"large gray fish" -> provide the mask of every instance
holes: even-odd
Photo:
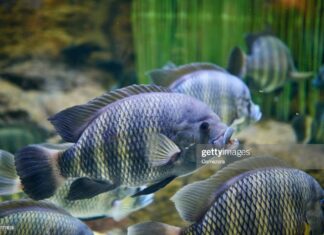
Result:
[[[60,185],[69,178],[74,178],[67,199],[72,200],[90,198],[101,193],[115,189],[121,186],[135,187],[150,184],[150,186],[134,195],[151,194],[171,182],[175,177],[191,173],[199,167],[197,163],[195,150],[196,144],[213,144],[219,148],[231,148],[237,146],[237,142],[230,139],[233,129],[220,122],[219,118],[207,105],[192,97],[183,94],[173,93],[166,89],[155,86],[133,85],[103,95],[83,105],[76,106],[66,109],[50,118],[56,129],[65,141],[74,143],[73,146],[64,151],[58,151],[38,145],[27,146],[17,153],[15,159],[16,169],[21,181],[24,190],[31,198],[39,200],[52,196]]]
[[[142,195],[134,198],[130,196],[145,188],[145,187],[132,188],[122,187],[116,189],[108,192],[102,193],[89,199],[77,200],[72,201],[67,199],[70,187],[74,179],[68,179],[63,185],[59,187],[55,194],[47,200],[56,205],[63,208],[71,214],[72,216],[83,219],[93,219],[103,217],[110,217],[117,221],[121,220],[131,213],[141,209],[153,202],[154,196],[153,194],[147,195]],[[14,160],[14,155],[0,149],[0,195],[4,195],[9,196],[21,192],[21,185],[15,169]],[[44,144],[42,145],[54,150],[64,150],[70,147],[73,144]]]
[[[180,228],[160,223],[150,222],[129,227],[128,235],[144,235],[148,234],[163,235],[176,235],[243,234],[301,234],[324,234],[324,220],[323,209],[321,204],[324,197],[323,189],[314,178],[300,170],[287,167],[276,159],[264,157],[252,157],[231,164],[224,168],[208,179],[191,184],[186,186],[176,193],[172,198],[178,211],[183,219],[191,223],[188,227]]]
[[[246,41],[248,46],[248,55],[246,55],[238,48],[233,49],[230,59],[228,70],[233,74],[238,74],[242,73],[246,75],[253,88],[257,89],[264,92],[271,92],[281,87],[289,80],[301,80],[309,78],[312,76],[312,72],[297,72],[289,49],[282,41],[275,37],[267,34],[252,35],[251,34],[246,37]]]
[[[37,202],[30,200],[21,200],[17,201],[9,201],[0,204],[0,234],[3,235],[44,235],[48,234],[53,235],[92,235],[93,233],[86,225],[79,220],[73,217],[68,213],[62,209],[57,207],[52,204],[45,202]]]
[[[177,67],[172,67],[170,63],[166,67],[148,72],[148,75],[155,84],[168,87],[173,91],[189,95],[194,97],[206,103],[220,118],[227,125],[240,125],[256,122],[262,117],[259,106],[254,104],[251,99],[250,91],[249,90],[242,80],[230,74],[222,68],[216,65],[208,63],[194,63]]]

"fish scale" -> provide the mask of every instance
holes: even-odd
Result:
[[[193,78],[191,79],[186,79],[184,78],[182,82],[178,82],[169,87],[175,92],[183,93],[197,98],[206,102],[221,118],[222,116],[222,121],[228,124],[232,123],[234,119],[239,118],[235,110],[236,108],[235,100],[230,97],[235,95],[233,93],[236,89],[229,89],[234,87],[234,82],[231,82],[231,78],[224,75],[220,72],[216,75],[211,72],[206,76],[200,75],[202,77],[194,77],[199,75],[192,74]],[[217,79],[222,80],[222,85],[219,85]],[[220,102],[217,100],[221,98]],[[223,105],[218,105],[221,103]],[[218,76],[218,78],[215,77]]]
[[[55,234],[59,235],[60,234],[64,235],[65,233],[67,235],[76,233],[77,229],[70,221],[65,218],[66,216],[57,215],[54,213],[41,213],[44,215],[40,216],[34,212],[27,212],[20,216],[19,214],[13,215],[8,216],[3,219],[0,219],[0,225],[13,226],[15,233],[20,234],[28,234],[32,232],[33,235]],[[9,230],[5,231],[1,230],[0,234],[5,235],[11,235],[12,231]],[[39,217],[37,223],[33,223],[35,217]],[[55,225],[56,231],[51,230],[52,225]],[[20,220],[18,224],[18,222],[18,215]],[[50,222],[50,224],[47,223]]]
[[[284,43],[274,36],[267,34],[260,34],[258,35],[248,35],[246,38],[249,49],[249,54],[245,55],[240,49],[232,58],[233,64],[235,60],[239,61],[243,58],[246,59],[245,69],[241,65],[241,70],[245,71],[246,75],[251,81],[255,89],[261,90],[264,92],[271,92],[281,87],[289,80],[294,80],[298,81],[312,77],[312,72],[297,72],[289,48]]]
[[[305,215],[306,207],[305,198],[310,199],[312,196],[312,192],[307,185],[313,184],[313,179],[304,174],[300,174],[299,170],[290,170],[286,173],[279,169],[270,169],[264,171],[252,173],[232,186],[227,190],[220,197],[216,198],[213,204],[203,217],[200,222],[189,227],[183,231],[183,234],[252,234],[303,234]],[[293,195],[288,195],[284,193],[275,193],[287,190]],[[299,175],[298,180],[293,177],[294,173]],[[244,196],[239,198],[237,192]],[[296,186],[302,182],[302,187]],[[260,188],[260,184],[267,186]]]
[[[59,208],[50,203],[44,202],[37,202],[29,200],[21,200],[17,201],[9,201],[0,204],[0,235],[7,235],[21,234],[30,235],[75,235],[80,234],[89,235],[93,234],[87,226],[77,219],[73,217],[62,209]]]
[[[67,176],[73,177],[73,175],[84,175],[82,169],[75,167],[72,159],[80,158],[80,163],[84,164],[84,169],[88,175],[94,178],[100,178],[111,179],[112,175],[123,176],[119,179],[124,183],[132,185],[137,184],[139,180],[137,175],[148,175],[149,179],[154,178],[160,173],[153,168],[149,168],[147,163],[140,161],[139,155],[144,153],[145,144],[148,139],[149,134],[160,130],[164,134],[169,134],[171,126],[179,117],[172,117],[173,120],[169,120],[163,108],[158,105],[162,101],[157,97],[152,96],[150,102],[146,99],[142,100],[142,96],[137,99],[130,99],[126,101],[126,105],[116,105],[95,120],[95,123],[90,125],[80,139],[81,147],[81,151],[79,156],[74,156],[74,150],[69,151],[62,158],[62,162],[61,166],[62,172],[68,172]],[[99,136],[105,136],[106,132],[118,135],[116,136],[117,141],[113,138],[111,141],[107,140],[103,140],[102,145],[98,145],[92,140]],[[133,110],[129,107],[136,107],[140,104],[149,107],[141,109],[147,111],[140,116],[149,116],[153,119],[139,119],[135,109]],[[89,160],[89,156],[93,156],[91,149],[103,149],[104,147],[105,151],[100,151],[100,155],[96,156],[96,160]],[[176,108],[178,104],[170,99],[168,110],[172,110],[177,115]],[[148,127],[144,134],[138,134],[140,129],[144,126]],[[126,162],[120,161],[120,158],[131,159],[131,162]],[[184,102],[183,97],[180,96],[179,103]],[[130,148],[129,151],[125,151],[126,146]],[[95,161],[98,165],[90,163]],[[118,126],[114,129],[115,123]],[[129,169],[127,163],[131,165]],[[133,125],[128,125],[129,122]]]

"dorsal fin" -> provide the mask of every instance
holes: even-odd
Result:
[[[171,92],[167,89],[154,85],[132,85],[127,87],[108,92],[103,95],[92,100],[85,104],[81,105],[77,105],[66,109],[60,112],[49,118],[49,120],[54,126],[57,131],[63,139],[68,142],[77,142],[77,141],[84,130],[91,122],[102,110],[104,108],[110,104],[127,97],[143,93],[158,92]]]
[[[162,69],[158,69],[147,72],[146,75],[151,79],[154,84],[162,86],[167,87],[173,83],[175,81],[185,75],[192,73],[196,71],[207,70],[214,70],[223,72],[227,73],[228,72],[224,69],[214,64],[210,63],[200,63],[196,62],[198,63],[193,63],[184,65],[174,68]]]
[[[231,51],[228,61],[228,64],[227,71],[231,74],[240,78],[242,78],[245,76],[245,72],[246,68],[245,69],[246,63],[246,57],[243,51],[238,47],[234,47]]]
[[[248,54],[250,54],[252,53],[252,49],[254,42],[260,38],[260,37],[269,36],[274,36],[276,35],[272,32],[271,27],[268,23],[267,25],[266,23],[265,28],[262,32],[256,33],[252,33],[246,34],[244,38],[245,38],[246,44],[247,44]]]
[[[237,161],[225,167],[209,178],[205,180],[196,182],[188,185],[179,190],[171,199],[175,204],[175,206],[180,215],[183,220],[190,222],[197,222],[210,206],[214,199],[214,194],[218,188],[232,178],[246,172],[263,168],[274,167],[288,167],[281,161],[276,158],[270,157],[251,157],[246,159]]]
[[[61,208],[60,208],[53,204],[49,202],[45,201],[34,201],[30,199],[20,199],[22,200],[10,201],[4,202],[0,204],[0,218],[12,214],[22,211],[30,210],[34,210],[44,209],[58,213],[65,215],[71,216],[68,212]]]

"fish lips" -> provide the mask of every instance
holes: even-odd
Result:
[[[239,143],[237,139],[231,139],[232,136],[234,132],[234,129],[230,127],[228,127],[223,133],[212,141],[212,144],[216,146],[219,149],[224,149],[222,148],[231,149],[235,149],[238,147]]]

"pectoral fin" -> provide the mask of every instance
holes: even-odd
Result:
[[[146,154],[148,157],[148,161],[154,166],[161,166],[170,163],[176,159],[177,154],[181,152],[181,151],[177,145],[170,139],[166,136],[162,134],[152,134],[148,142]]]
[[[145,195],[154,193],[162,188],[163,188],[167,185],[173,180],[177,177],[175,176],[171,176],[157,183],[150,186],[149,186],[143,190],[138,192],[133,195],[132,196],[132,197],[136,197],[141,195]]]
[[[99,194],[115,189],[117,186],[108,181],[102,180],[96,180],[85,177],[81,177],[83,178],[76,179],[71,185],[69,193],[67,197],[68,200],[75,200],[86,199],[91,198]]]

